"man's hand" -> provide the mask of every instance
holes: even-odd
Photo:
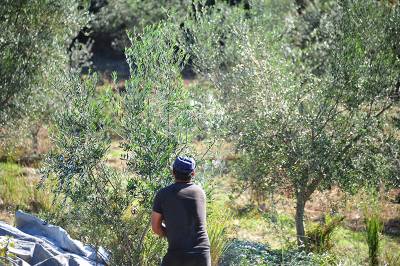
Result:
[[[162,214],[161,214],[157,212],[153,211],[151,217],[151,219],[152,231],[156,234],[162,237],[165,237],[166,235],[166,227],[162,225],[163,218]]]

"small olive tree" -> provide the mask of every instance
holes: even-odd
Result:
[[[234,140],[243,168],[247,171],[241,173],[256,188],[264,188],[290,186],[296,198],[296,228],[299,246],[305,244],[304,215],[305,205],[315,190],[328,188],[334,185],[353,191],[359,185],[378,182],[382,177],[393,177],[386,167],[392,160],[386,156],[385,137],[385,114],[394,104],[392,95],[400,66],[392,40],[394,20],[398,18],[399,7],[375,1],[352,1],[348,0],[325,6],[326,11],[310,35],[314,38],[300,46],[291,44],[292,35],[287,35],[297,18],[289,16],[287,22],[289,29],[277,15],[286,12],[284,4],[261,1],[253,5],[250,12],[233,11],[229,12],[222,8],[203,10],[202,16],[186,24],[191,37],[186,46],[199,72],[205,75],[220,90],[220,98],[225,105],[230,132],[229,138]],[[304,59],[316,54],[322,55],[313,57],[311,62]]]
[[[55,113],[55,124],[52,136],[55,147],[48,157],[43,172],[45,178],[52,180],[54,191],[63,199],[55,216],[57,221],[65,225],[83,239],[97,246],[102,245],[111,250],[113,265],[155,265],[159,263],[166,243],[155,239],[149,232],[151,205],[155,193],[161,186],[171,182],[169,166],[175,156],[186,152],[191,135],[191,106],[188,100],[188,93],[184,87],[180,72],[185,60],[183,53],[177,49],[176,43],[178,30],[172,25],[164,23],[158,25],[144,28],[143,34],[131,34],[132,45],[125,51],[131,71],[131,77],[126,84],[126,92],[121,95],[110,94],[101,100],[96,92],[96,83],[94,78],[84,78],[82,82],[78,77],[70,78],[69,86],[65,87],[64,106]],[[120,170],[110,168],[106,162],[111,142],[111,135],[119,135],[118,141],[125,152],[126,169]]]

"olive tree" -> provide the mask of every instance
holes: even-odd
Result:
[[[285,25],[276,15],[285,10],[284,3],[260,1],[252,5],[251,13],[221,11],[217,9],[202,10],[203,15],[190,23],[186,23],[192,40],[185,45],[199,72],[209,79],[220,90],[220,98],[225,106],[230,132],[229,139],[234,141],[241,163],[247,171],[241,174],[260,188],[290,186],[296,199],[296,229],[299,246],[305,244],[304,215],[305,205],[315,190],[329,188],[334,185],[353,191],[359,185],[378,182],[381,178],[392,177],[385,166],[391,162],[385,154],[385,115],[394,104],[392,94],[398,77],[399,61],[391,41],[393,32],[398,32],[390,21],[398,18],[399,7],[375,1],[357,1],[345,0],[331,4],[311,34],[315,38],[301,47],[292,44],[290,31],[297,18],[289,16]],[[321,58],[313,57],[311,62],[303,59],[312,54],[321,54]]]
[[[119,96],[111,92],[101,101],[96,91],[96,78],[66,77],[68,81],[60,84],[70,84],[64,89],[63,106],[55,112],[55,123],[52,135],[54,142],[54,148],[47,158],[43,172],[44,178],[60,198],[60,207],[52,216],[57,222],[65,225],[83,239],[97,246],[102,245],[111,250],[113,265],[155,265],[159,263],[166,243],[157,239],[149,233],[151,204],[156,191],[162,186],[171,182],[169,167],[176,155],[189,152],[188,144],[191,137],[191,121],[192,109],[188,99],[188,92],[184,87],[180,72],[185,60],[183,52],[176,49],[178,29],[169,23],[145,27],[142,34],[129,34],[132,42],[126,53],[132,76],[126,83],[126,92]],[[126,167],[120,170],[111,168],[106,162],[112,140],[111,135],[119,135],[118,141],[125,152]],[[111,115],[104,109],[111,107]]]

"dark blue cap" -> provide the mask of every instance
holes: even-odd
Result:
[[[195,163],[194,159],[188,157],[184,157],[178,156],[180,157],[177,157],[173,165],[173,169],[185,173],[190,173],[194,171],[195,167]]]

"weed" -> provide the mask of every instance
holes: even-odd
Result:
[[[12,237],[8,236],[4,236],[6,237],[0,237],[0,256],[1,260],[4,264],[5,265],[14,265],[10,263],[10,259],[15,258],[15,255],[11,253],[9,253],[9,248],[12,247],[10,248],[14,247],[14,242],[12,241]],[[0,263],[2,266],[3,264]]]
[[[368,246],[369,264],[372,266],[379,265],[379,260],[380,238],[380,234],[383,228],[383,223],[382,223],[379,211],[381,202],[380,203],[379,195],[377,191],[373,189],[366,190],[365,199],[362,203],[363,210],[364,216],[364,222],[366,230],[366,239]]]
[[[316,223],[310,225],[306,233],[308,240],[309,247],[308,247],[310,251],[320,253],[328,251],[332,248],[333,244],[331,240],[333,234],[335,230],[344,220],[344,216],[337,215],[333,216],[328,214],[322,223],[314,224]]]
[[[395,266],[400,265],[400,252],[398,251],[397,253],[392,251],[386,250],[382,255],[382,264],[384,265],[391,266]]]

